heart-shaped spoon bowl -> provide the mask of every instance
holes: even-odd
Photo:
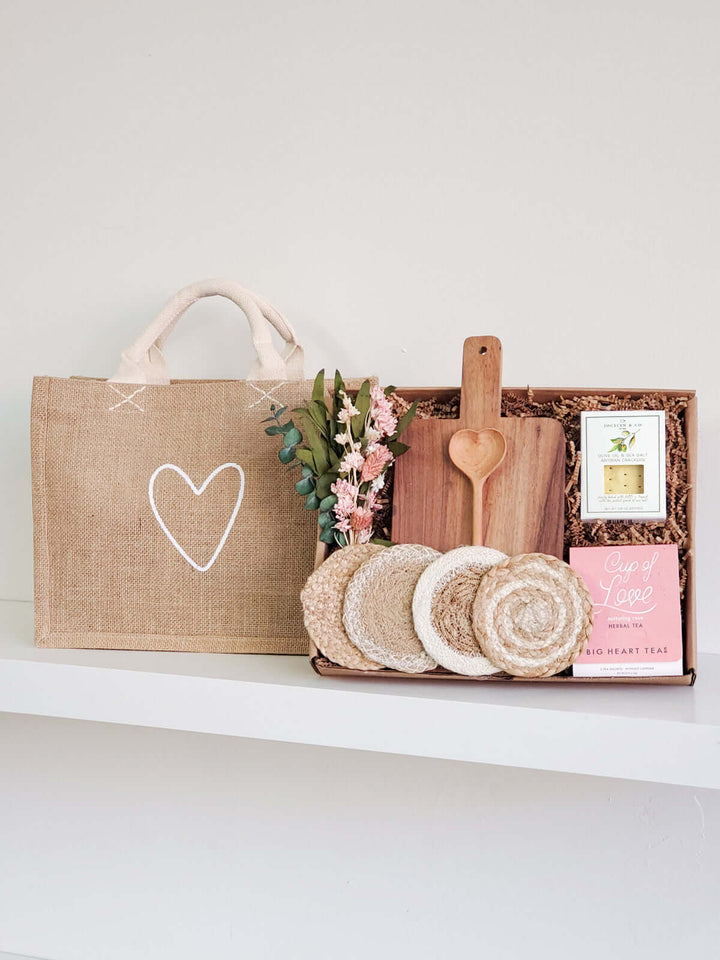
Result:
[[[473,499],[473,544],[482,546],[483,538],[482,494],[485,481],[505,458],[507,448],[504,434],[497,429],[488,427],[480,430],[464,429],[459,430],[451,437],[448,450],[452,461],[472,482],[474,494]]]
[[[454,464],[472,480],[479,478],[487,478],[504,460],[506,453],[506,441],[504,436],[499,430],[492,428],[485,428],[481,430],[462,429],[456,432],[452,437],[449,444],[449,454]]]

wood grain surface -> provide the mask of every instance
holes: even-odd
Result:
[[[560,422],[547,418],[501,418],[502,351],[499,339],[492,337],[471,337],[464,343],[460,420],[414,420],[402,437],[411,449],[398,459],[395,469],[392,533],[392,541],[421,543],[442,551],[473,542],[473,498],[470,480],[452,464],[448,451],[451,436],[459,429],[493,427],[503,432],[508,447],[505,459],[484,485],[483,544],[511,555],[535,551],[563,558],[565,462],[565,436]]]

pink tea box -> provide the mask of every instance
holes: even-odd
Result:
[[[584,579],[590,592],[594,607],[594,626],[585,650],[573,664],[573,675],[577,677],[625,677],[678,676],[683,674],[683,649],[679,583],[678,550],[675,544],[570,548],[570,566]]]

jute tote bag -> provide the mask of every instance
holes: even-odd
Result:
[[[38,646],[306,654],[307,648],[299,599],[300,589],[313,567],[316,532],[316,513],[306,510],[277,456],[278,444],[264,434],[271,403],[292,408],[309,400],[312,383],[303,380],[303,352],[290,325],[268,302],[231,281],[208,280],[188,286],[170,300],[136,342],[123,353],[118,370],[111,380],[39,377],[34,380],[31,413],[35,573],[36,642]],[[161,350],[183,312],[199,298],[219,294],[235,302],[248,319],[256,355],[247,381],[170,380]],[[281,356],[271,340],[271,325],[286,344]]]

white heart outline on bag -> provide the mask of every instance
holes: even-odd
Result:
[[[179,553],[193,568],[200,572],[206,572],[213,565],[223,548],[233,526],[241,505],[244,493],[245,478],[244,471],[237,463],[228,462],[214,469],[205,480],[200,487],[196,487],[187,474],[177,465],[170,463],[163,464],[154,471],[149,481],[148,494],[151,507],[155,517],[162,530]],[[159,513],[154,500],[154,484],[157,477],[162,471],[169,469],[177,473],[186,483],[197,497],[201,495],[210,483],[219,473],[229,467],[237,470],[240,482],[237,500],[230,518],[222,536],[209,562],[204,567],[196,563],[180,545],[170,532]]]

